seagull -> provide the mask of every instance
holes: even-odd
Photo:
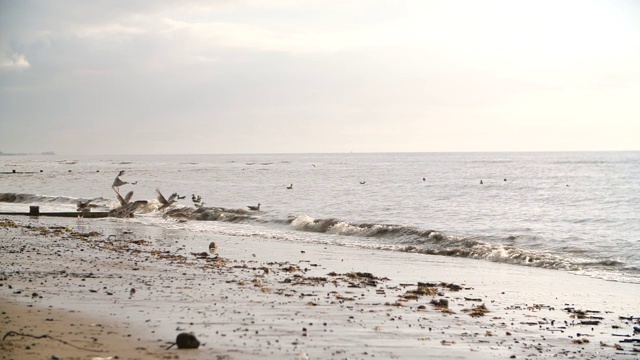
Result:
[[[360,184],[364,185],[366,182],[367,181],[360,181]]]
[[[183,199],[187,196],[182,195],[184,196],[179,196],[178,194],[177,199],[179,200]]]
[[[291,185],[286,188],[288,189],[293,189],[293,184],[291,184]]]
[[[113,185],[112,183],[112,188],[117,191],[118,188],[123,185],[127,184],[129,183],[120,179],[120,177],[126,172],[123,170],[122,169],[114,180]]]
[[[81,200],[77,202],[77,211],[80,212],[91,211],[91,207],[92,208],[98,207],[98,205],[92,204],[90,203],[96,199],[90,199],[84,202],[82,201]]]
[[[193,193],[192,195],[192,202],[193,200],[194,204],[196,204],[200,203],[202,200],[201,196],[199,195],[196,197]]]
[[[170,199],[165,199],[165,198],[158,189],[156,189],[157,199],[162,205],[158,210],[162,210],[168,207],[174,203],[175,202],[178,195],[177,193],[173,193],[169,198]]]
[[[135,192],[131,191],[124,196],[126,197],[123,198],[118,191],[114,189],[114,190],[116,193],[117,198],[121,206],[124,206],[128,204],[132,198],[134,193]]]
[[[197,208],[194,212],[194,213],[199,214],[209,209],[205,205],[207,204],[203,202],[200,205],[196,204],[195,207]]]
[[[216,253],[218,250],[218,245],[214,242],[212,241],[209,245],[209,251],[212,253]]]
[[[248,206],[249,209],[255,211],[259,211],[260,209],[261,204],[259,202],[257,206]]]

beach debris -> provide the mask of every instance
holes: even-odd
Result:
[[[14,221],[10,220],[2,219],[4,220],[0,220],[0,227],[5,228],[17,228],[18,226]]]
[[[9,331],[3,336],[2,341],[4,342],[7,337],[12,336],[17,336],[28,337],[36,339],[41,339],[46,338],[63,343],[64,344],[80,350],[88,351],[93,352],[102,352],[102,350],[94,349],[90,349],[77,346],[61,339],[55,338],[47,334],[42,335],[38,336],[33,335],[14,331]]]
[[[193,333],[188,333],[184,332],[177,335],[176,342],[172,344],[165,349],[167,350],[171,349],[175,345],[177,345],[178,349],[196,349],[200,346],[200,342],[197,339]]]
[[[464,309],[461,311],[468,313],[472,317],[477,317],[484,316],[485,314],[491,312],[486,308],[485,304],[481,304],[483,305],[476,306],[470,309]]]
[[[406,292],[405,293],[404,297],[408,297],[407,296],[412,294],[418,296],[436,296],[438,293],[438,289],[436,288],[423,283],[418,283],[417,288],[414,290],[410,290]]]
[[[435,307],[435,309],[441,312],[449,314],[454,314],[454,313],[449,307],[449,301],[446,299],[432,299],[430,303]]]
[[[599,325],[600,323],[600,321],[594,320],[582,320],[581,322],[580,320],[580,325]]]

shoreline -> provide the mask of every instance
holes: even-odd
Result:
[[[178,354],[181,359],[336,358],[362,359],[377,358],[501,358],[535,356],[588,356],[595,358],[638,355],[638,346],[618,341],[633,338],[634,321],[620,319],[640,316],[636,311],[640,285],[599,280],[558,271],[489,263],[475,260],[311,244],[295,244],[276,240],[190,232],[182,229],[160,230],[124,221],[94,221],[87,219],[11,219],[18,227],[0,227],[2,254],[0,295],[3,306],[8,302],[21,316],[36,308],[23,307],[31,302],[41,311],[52,308],[62,319],[78,316],[114,326],[115,340],[103,340],[108,347],[130,328],[124,351],[143,347],[145,352],[131,355],[146,359]],[[192,332],[203,343],[198,350],[164,350],[180,332]],[[44,332],[48,322],[30,323],[35,333]],[[6,358],[21,358],[24,349],[15,346]],[[213,240],[219,245],[218,256],[208,253],[208,244]],[[12,330],[3,322],[2,333]],[[33,292],[39,293],[37,300],[30,299]],[[489,312],[481,314],[482,304]],[[613,336],[616,332],[630,338]],[[40,358],[52,357],[42,352]],[[73,356],[87,355],[76,351]]]

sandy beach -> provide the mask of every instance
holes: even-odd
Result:
[[[419,359],[570,358],[636,358],[640,353],[640,336],[633,329],[640,326],[640,285],[606,281],[553,270],[490,263],[483,261],[314,244],[300,244],[260,238],[218,235],[138,225],[124,220],[58,219],[15,217],[0,219],[0,260],[1,359],[10,359],[334,359]],[[181,332],[193,333],[201,343],[199,349],[168,348]],[[215,253],[208,251],[211,241],[218,245]]]

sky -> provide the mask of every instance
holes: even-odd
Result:
[[[0,152],[54,152],[62,154],[205,154],[264,153],[530,151],[583,151],[640,150],[640,0],[477,1],[473,0],[263,0],[172,1],[154,0],[0,0]]]

